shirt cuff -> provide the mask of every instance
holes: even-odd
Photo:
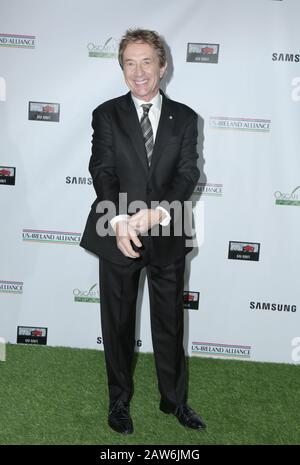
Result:
[[[115,227],[117,222],[123,220],[125,220],[129,218],[129,215],[125,214],[122,214],[118,215],[114,217],[110,220],[110,224],[113,230],[115,231]]]
[[[156,209],[158,209],[162,211],[166,214],[166,216],[160,223],[161,226],[165,226],[169,225],[171,218],[171,217],[168,211],[162,207],[161,206],[157,206]]]

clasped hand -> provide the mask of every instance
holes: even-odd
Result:
[[[129,218],[125,220],[121,220],[116,223],[116,237],[117,245],[120,251],[126,256],[130,258],[138,258],[140,255],[140,253],[135,251],[134,250],[131,244],[131,240],[137,247],[142,247],[142,244],[138,237],[137,238],[138,234],[144,233],[150,229],[157,225],[162,221],[164,214],[161,210],[157,209],[142,209],[137,213],[133,215]]]

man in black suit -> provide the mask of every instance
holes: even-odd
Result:
[[[101,321],[110,399],[108,422],[111,428],[123,434],[133,433],[133,426],[129,406],[133,393],[133,360],[135,341],[135,321],[137,293],[141,269],[146,266],[149,291],[152,339],[160,396],[160,411],[174,414],[183,425],[196,429],[204,429],[205,425],[201,417],[187,405],[187,377],[183,344],[183,291],[185,254],[192,249],[187,244],[188,237],[184,225],[184,205],[191,195],[199,177],[197,165],[197,114],[187,106],[168,99],[160,89],[160,82],[167,68],[166,55],[162,40],[154,31],[136,29],[127,31],[121,41],[119,49],[119,62],[130,90],[129,94],[104,102],[93,111],[93,129],[92,154],[89,167],[97,197],[92,206],[80,246],[100,256]]]

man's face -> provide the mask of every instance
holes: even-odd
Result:
[[[152,46],[146,43],[132,43],[128,44],[123,53],[123,65],[124,77],[127,84],[133,95],[139,99],[146,101],[149,101],[158,93],[160,80],[165,72],[167,65],[160,67],[158,53]]]

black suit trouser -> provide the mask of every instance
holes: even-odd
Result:
[[[185,256],[175,263],[165,266],[159,266],[151,264],[151,260],[144,258],[135,260],[128,266],[121,266],[100,258],[100,292],[102,333],[108,382],[110,403],[119,399],[129,403],[133,394],[133,360],[135,345],[136,306],[140,274],[143,267],[147,266],[147,275],[150,304],[150,315],[153,349],[159,389],[162,400],[167,407],[171,409],[187,401],[187,379],[185,357],[183,346],[183,297]]]

